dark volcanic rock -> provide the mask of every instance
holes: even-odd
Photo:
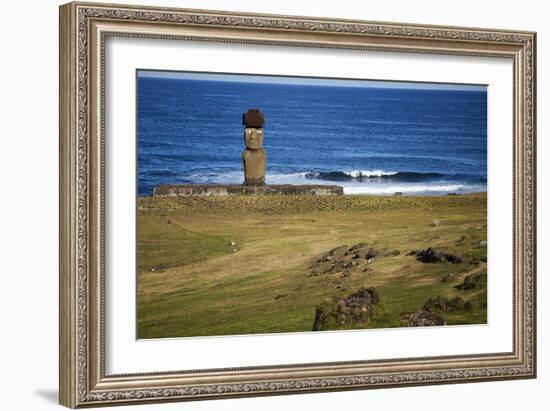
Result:
[[[347,245],[345,245],[343,246],[337,247],[331,250],[327,253],[327,256],[331,256],[336,258],[345,256],[347,253],[348,249]]]
[[[447,300],[440,296],[438,297],[434,299],[430,299],[424,304],[423,309],[432,311],[436,309],[443,311],[452,311],[466,309],[470,309],[472,303],[466,302],[459,297],[455,297],[454,299]]]
[[[346,245],[335,248],[314,258],[313,262],[309,266],[310,271],[309,276],[317,276],[325,274],[342,272],[347,277],[351,271],[357,270],[362,272],[366,271],[364,266],[371,263],[375,257],[380,257],[395,256],[399,254],[399,250],[395,250],[389,253],[388,252],[376,250],[365,243],[360,243],[349,247]]]
[[[453,281],[456,277],[456,274],[454,273],[450,273],[446,275],[441,279],[441,282],[449,282]]]
[[[373,288],[366,288],[362,287],[358,292],[352,294],[345,298],[338,297],[334,297],[332,302],[319,305],[316,309],[313,327],[313,331],[318,331],[348,328],[368,324],[374,316],[381,314],[382,309],[378,306],[379,302],[379,297],[377,291]]]
[[[483,272],[484,273],[477,273],[469,275],[464,279],[463,284],[457,285],[456,288],[460,290],[468,290],[476,288],[487,285],[487,273]]]
[[[415,252],[415,256],[417,260],[426,263],[445,262],[449,262],[454,264],[463,262],[460,257],[445,253],[444,251],[436,249],[429,247],[429,248]]]
[[[434,314],[431,310],[422,308],[415,312],[409,313],[404,313],[400,315],[401,321],[410,327],[415,326],[437,326],[446,325],[446,321],[441,317]]]

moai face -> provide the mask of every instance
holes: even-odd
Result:
[[[263,129],[259,128],[245,128],[244,139],[245,137],[245,144],[248,149],[257,150],[263,148],[263,142],[264,138]]]

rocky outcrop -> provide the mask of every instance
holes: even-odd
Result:
[[[401,322],[410,327],[417,326],[439,326],[446,325],[446,321],[441,317],[435,314],[429,309],[422,308],[414,312],[401,314],[400,317]]]
[[[449,282],[454,281],[456,277],[456,273],[450,273],[443,276],[443,278],[441,280],[442,283],[446,283]]]
[[[313,262],[309,266],[310,271],[309,276],[318,276],[324,274],[328,274],[341,272],[345,275],[356,270],[367,271],[367,265],[373,263],[376,257],[397,256],[399,253],[398,249],[390,252],[377,250],[371,247],[366,243],[360,243],[349,247],[346,245],[335,248],[314,258]]]
[[[463,310],[470,310],[473,305],[469,302],[465,302],[462,298],[458,297],[447,299],[440,296],[427,300],[423,307],[414,312],[406,312],[401,314],[400,317],[401,322],[407,326],[439,326],[446,325],[445,319],[435,313],[436,311],[441,312],[451,312]]]
[[[456,286],[457,289],[462,290],[469,290],[482,287],[486,287],[487,283],[487,272],[477,273],[466,276],[462,284]]]
[[[411,251],[408,255],[414,255],[418,261],[425,263],[435,263],[440,262],[444,263],[446,262],[456,264],[462,262],[462,258],[445,252],[441,250],[429,247],[425,249],[417,251]]]
[[[438,295],[438,297],[434,299],[430,299],[424,304],[423,309],[432,311],[436,310],[447,311],[453,311],[467,309],[472,309],[471,303],[465,302],[462,298],[458,297],[451,299],[446,299]]]
[[[344,298],[336,297],[331,302],[323,303],[316,308],[313,327],[313,331],[317,331],[354,328],[367,325],[375,317],[382,314],[383,310],[379,305],[379,297],[377,291],[373,288],[366,288],[362,287],[359,291]]]

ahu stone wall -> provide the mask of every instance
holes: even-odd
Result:
[[[196,184],[183,184],[181,185],[162,185],[155,187],[153,196],[158,197],[176,197],[199,196],[216,196],[239,195],[275,195],[279,194],[286,195],[343,195],[343,187],[335,185],[266,185],[256,186],[234,185]]]

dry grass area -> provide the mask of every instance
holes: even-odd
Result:
[[[336,295],[347,296],[363,286],[377,288],[386,314],[383,320],[371,323],[367,327],[392,327],[403,326],[399,319],[399,313],[418,310],[429,298],[461,298],[472,303],[472,309],[438,313],[450,324],[486,323],[486,285],[465,291],[456,288],[469,274],[486,272],[486,209],[486,194],[427,197],[411,196],[288,196],[280,195],[164,198],[140,197],[138,207],[138,338],[149,338],[306,331],[312,330],[316,306]],[[373,249],[399,251],[399,255],[389,255],[373,259],[366,270],[353,270],[345,275],[338,271],[311,277],[309,266],[316,257],[336,247],[366,242]],[[461,257],[463,263],[420,263],[409,251],[435,247]]]

